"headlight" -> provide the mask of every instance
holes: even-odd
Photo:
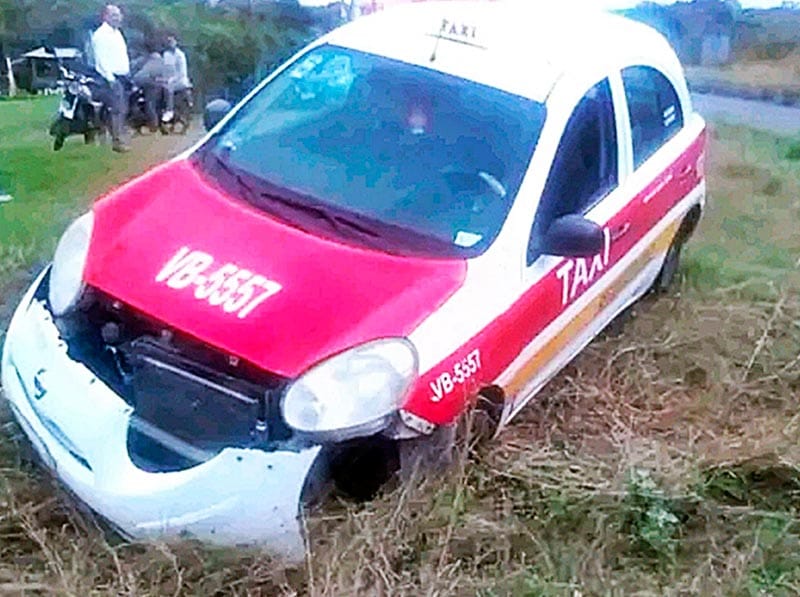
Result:
[[[79,94],[81,86],[78,81],[70,81],[67,85],[67,90],[71,95],[76,96]]]
[[[362,345],[330,358],[307,372],[289,387],[282,401],[282,413],[287,424],[296,430],[313,436],[320,441],[332,440],[338,441],[371,435],[384,429],[400,406],[418,375],[418,357],[414,346],[407,340],[398,338],[375,341]]]
[[[83,280],[83,272],[88,253],[94,220],[92,212],[88,212],[73,222],[62,236],[57,246],[54,256],[49,281],[49,300],[51,309],[54,315],[59,316],[66,314],[76,306],[83,294],[85,287]]]

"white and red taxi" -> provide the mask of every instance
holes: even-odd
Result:
[[[446,2],[415,4],[356,20],[306,47],[227,114],[193,150],[108,194],[65,231],[52,262],[25,295],[10,325],[2,359],[2,387],[14,413],[42,457],[71,490],[130,537],[183,534],[223,543],[261,543],[292,556],[302,553],[298,508],[319,477],[350,471],[358,460],[389,458],[399,442],[422,439],[451,424],[482,395],[494,398],[504,425],[615,316],[653,287],[665,287],[674,275],[681,249],[704,209],[705,122],[692,109],[680,63],[664,38],[642,25],[605,13],[544,9],[525,2]]]

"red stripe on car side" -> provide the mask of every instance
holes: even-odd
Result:
[[[623,236],[611,243],[608,267],[587,286],[579,288],[566,305],[562,305],[563,282],[557,275],[560,263],[540,281],[524,293],[510,308],[444,360],[421,375],[404,406],[405,410],[434,424],[446,424],[456,419],[466,406],[470,398],[482,388],[492,384],[510,365],[523,349],[570,305],[607,274],[607,270],[617,262],[702,180],[696,167],[705,150],[706,134],[705,128],[684,153],[610,219],[605,226],[612,230],[629,225]],[[457,364],[466,361],[468,366],[469,356],[476,350],[480,352],[480,369],[474,376],[448,393],[443,390],[440,376],[453,373]]]

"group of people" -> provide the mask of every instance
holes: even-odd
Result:
[[[124,152],[129,150],[126,122],[128,107],[128,89],[131,81],[144,89],[151,128],[158,127],[157,103],[162,95],[166,98],[166,107],[161,119],[168,123],[174,116],[174,99],[177,92],[191,87],[185,53],[179,48],[176,37],[170,34],[166,38],[166,48],[160,53],[153,42],[148,42],[147,55],[137,68],[132,69],[125,38],[120,29],[124,17],[118,5],[109,4],[102,11],[102,23],[91,35],[91,52],[94,68],[109,84],[110,89],[109,106],[111,118],[112,147],[115,151]]]

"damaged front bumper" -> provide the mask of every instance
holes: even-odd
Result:
[[[202,464],[174,472],[147,472],[134,465],[129,454],[127,440],[133,408],[82,364],[71,359],[45,304],[34,296],[45,275],[41,275],[28,291],[15,313],[7,333],[1,364],[2,388],[14,414],[43,460],[76,495],[125,534],[137,539],[178,536],[187,536],[223,545],[258,544],[288,559],[300,559],[305,552],[298,514],[304,486],[321,448],[317,446],[291,451],[266,451],[255,449],[227,448]]]

